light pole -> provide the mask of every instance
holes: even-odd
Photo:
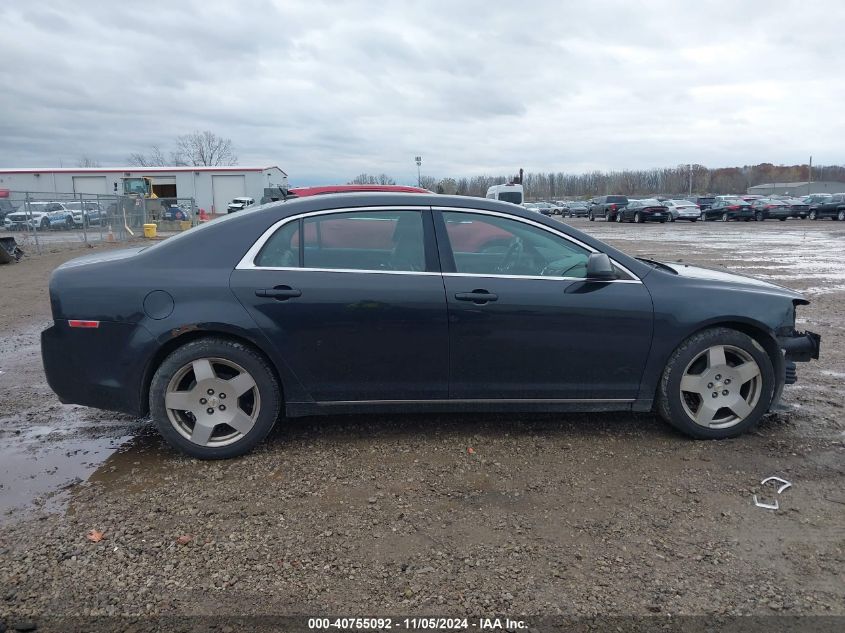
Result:
[[[415,156],[415,160],[418,170],[418,186],[422,187],[421,186],[421,169],[422,157],[420,156]]]

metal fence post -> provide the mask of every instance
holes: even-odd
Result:
[[[32,225],[32,213],[31,209],[30,202],[29,192],[26,192],[25,203],[26,210],[27,224],[33,232],[34,239],[36,246],[36,251],[40,256],[41,252],[40,243],[38,236],[38,233],[36,227]]]
[[[79,201],[82,221],[83,241],[86,245],[88,242],[86,225],[88,224],[88,220],[83,198],[83,194],[79,192]]]

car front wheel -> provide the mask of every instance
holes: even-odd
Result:
[[[707,220],[706,213],[705,211],[702,211],[700,215],[700,219],[703,221],[705,221]]]
[[[278,381],[267,361],[259,353],[239,342],[217,338],[208,338],[190,342],[171,353],[160,365],[151,382],[149,400],[151,414],[161,434],[172,446],[193,457],[201,459],[222,459],[234,457],[248,452],[264,439],[273,427],[280,412],[282,398]]]
[[[817,213],[814,209],[813,211],[810,211],[809,216],[808,216],[810,220],[817,220]]]
[[[836,217],[838,221],[845,221],[845,210],[839,210]]]
[[[681,431],[695,438],[708,439],[721,439],[736,436],[754,427],[769,408],[775,386],[775,376],[769,356],[759,343],[744,333],[726,328],[715,328],[696,333],[678,347],[666,365],[658,390],[658,410],[662,418]]]
[[[729,216],[727,213],[723,213],[722,217],[722,221],[724,222],[728,222],[729,220]]]

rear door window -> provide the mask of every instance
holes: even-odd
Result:
[[[295,220],[280,227],[266,243],[255,260],[255,265],[261,267],[300,267],[322,270],[359,270],[416,272],[425,270],[425,257],[423,219],[420,211],[402,210],[398,211],[353,211],[326,214]]]

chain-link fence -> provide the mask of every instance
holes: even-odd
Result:
[[[0,221],[0,236],[13,236],[20,245],[40,253],[45,249],[99,242],[122,242],[145,236],[150,234],[150,227],[155,226],[155,234],[162,237],[191,228],[198,222],[196,203],[193,198],[148,198],[129,196],[74,193],[13,192],[9,192],[5,215]]]

